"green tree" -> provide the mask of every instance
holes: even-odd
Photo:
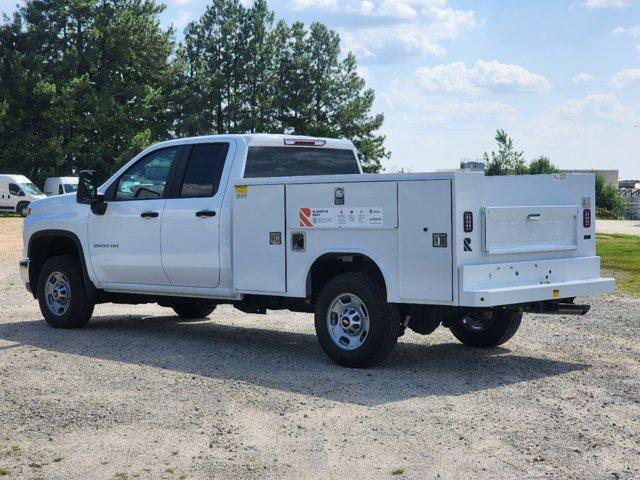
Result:
[[[596,174],[595,184],[596,206],[599,211],[598,216],[617,217],[622,215],[626,207],[626,204],[615,187],[607,183],[604,177],[600,174]]]
[[[486,166],[485,171],[485,175],[502,175],[523,174],[527,172],[527,167],[524,159],[524,155],[522,151],[518,151],[514,148],[512,139],[508,136],[504,130],[498,128],[495,138],[498,144],[498,152],[493,151],[489,154],[486,152],[482,155]]]
[[[541,155],[530,161],[528,166],[524,158],[524,153],[515,149],[512,140],[504,130],[497,129],[495,139],[498,143],[498,152],[493,151],[489,154],[485,152],[482,157],[485,163],[485,175],[511,175],[534,174],[552,174],[558,171],[555,165],[553,165],[548,157]]]
[[[528,168],[528,174],[553,174],[558,172],[557,168],[553,165],[548,157],[541,155],[530,162]]]
[[[83,168],[93,168],[105,176],[148,144],[176,135],[264,132],[347,137],[360,149],[365,171],[378,171],[388,153],[378,132],[384,116],[370,113],[375,96],[358,74],[354,55],[341,56],[339,35],[321,24],[275,22],[266,0],[255,0],[249,8],[238,0],[212,0],[201,18],[187,26],[182,43],[175,48],[172,29],[161,29],[158,17],[164,7],[151,0],[27,0],[10,19],[6,17],[0,26],[0,170],[24,173],[40,184],[45,177],[69,174]]]
[[[109,173],[141,145],[167,137],[172,122],[166,93],[174,76],[170,59],[173,49],[173,31],[159,28],[158,14],[164,9],[152,0],[28,0],[10,19],[0,26],[0,77],[4,93],[1,101],[7,106],[5,115],[0,118],[0,166],[11,165],[40,184],[45,176],[68,174],[81,168],[94,168],[104,175]]]
[[[177,134],[233,133],[263,132],[336,137],[345,137],[353,141],[360,152],[364,170],[372,173],[381,169],[381,160],[388,156],[383,137],[377,133],[384,120],[383,115],[370,113],[375,97],[358,73],[356,59],[351,53],[342,58],[338,34],[319,23],[312,23],[308,29],[300,21],[289,25],[281,20],[274,25],[274,16],[264,0],[256,0],[249,9],[237,0],[213,0],[201,18],[187,26],[183,43],[178,50],[177,71],[173,100],[176,122],[174,127]]]

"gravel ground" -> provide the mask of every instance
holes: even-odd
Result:
[[[94,319],[82,330],[62,331],[49,328],[41,318],[36,304],[20,283],[16,268],[21,248],[19,219],[0,219],[0,473],[8,478],[83,479],[181,478],[272,479],[375,478],[491,478],[640,479],[640,299],[610,296],[592,299],[593,309],[585,318],[527,315],[519,332],[505,347],[484,351],[463,347],[443,327],[425,338],[408,331],[384,365],[370,370],[351,370],[332,365],[315,341],[311,315],[272,312],[265,316],[249,316],[226,307],[219,308],[207,322],[178,322],[170,310],[155,306],[97,306]]]
[[[596,229],[597,233],[618,234],[623,234],[640,236],[640,220],[596,220]]]

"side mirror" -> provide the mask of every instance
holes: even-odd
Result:
[[[76,199],[77,203],[91,205],[91,209],[94,214],[103,215],[106,211],[107,204],[104,202],[104,198],[102,195],[98,195],[97,175],[95,171],[91,170],[84,170],[79,173],[79,179],[78,188],[76,194]]]

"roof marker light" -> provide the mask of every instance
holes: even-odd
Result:
[[[284,145],[309,146],[323,146],[326,144],[326,140],[303,139],[284,139]]]

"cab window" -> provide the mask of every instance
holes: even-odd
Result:
[[[163,196],[171,168],[175,161],[178,149],[177,147],[173,147],[157,151],[150,154],[134,165],[120,178],[115,194],[115,200],[158,199],[163,197]]]
[[[180,190],[180,196],[184,198],[207,197],[215,195],[218,189],[221,175],[225,160],[228,147],[228,143],[216,143],[212,144],[197,144],[192,146],[189,156]]]
[[[20,196],[24,196],[24,192],[23,191],[17,184],[11,183],[9,185],[9,194],[11,195]]]
[[[360,174],[356,156],[352,150],[344,149],[297,147],[278,147],[257,146],[249,148],[247,158],[244,178],[295,176],[327,175],[342,174]]]

